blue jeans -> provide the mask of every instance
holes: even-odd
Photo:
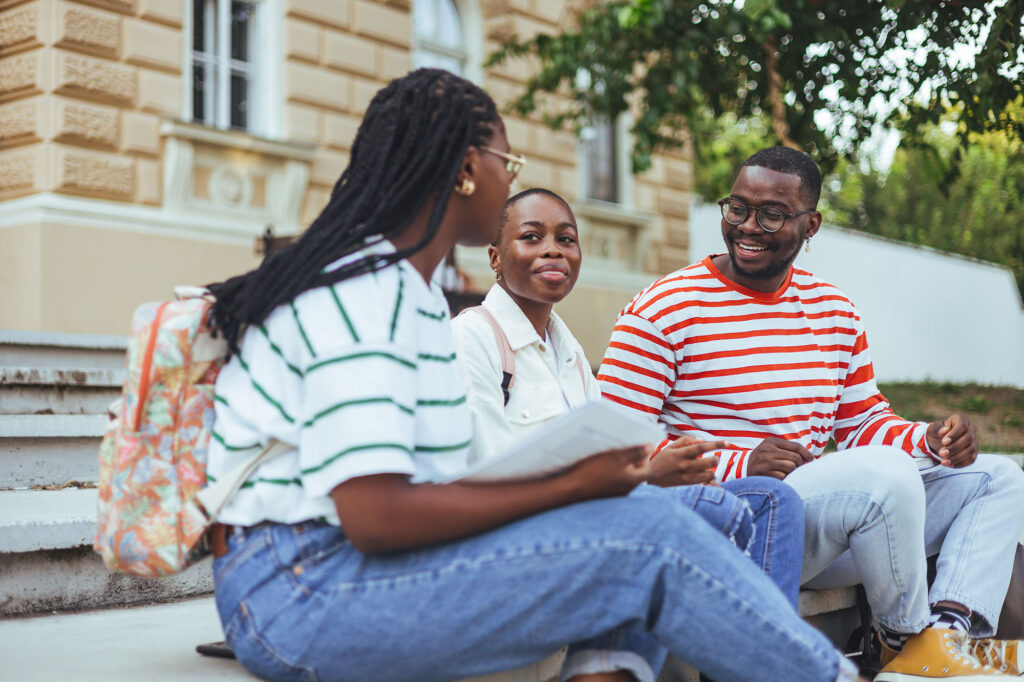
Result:
[[[803,576],[809,588],[820,589],[863,582],[874,617],[884,627],[900,633],[916,633],[928,624],[929,606],[944,600],[963,604],[973,612],[972,637],[984,637],[993,635],[1011,575],[1015,550],[1024,520],[1024,471],[1007,458],[981,454],[972,465],[958,469],[936,466],[920,472],[904,451],[884,446],[868,446],[835,453],[795,469],[786,479],[805,502],[807,525]],[[938,554],[936,579],[929,591],[926,579],[926,556]]]
[[[855,679],[852,667],[817,630],[803,622],[758,566],[666,489],[647,489],[627,497],[589,501],[538,514],[454,543],[366,557],[349,543],[341,529],[316,522],[287,525],[267,523],[229,534],[229,552],[215,561],[216,601],[227,641],[246,668],[263,678],[288,680],[448,680],[527,665],[556,651],[566,642],[582,642],[630,625],[652,634],[654,641],[722,682],[757,679],[817,682]],[[665,650],[637,650],[653,671],[660,667]]]
[[[793,607],[797,609],[804,549],[805,524],[803,503],[797,492],[784,482],[765,476],[753,476],[721,483],[722,487],[747,503],[752,511],[755,534],[747,552],[790,601]]]
[[[796,492],[783,482],[767,477],[749,477],[724,483],[721,487],[693,485],[670,488],[671,494],[748,555],[780,589],[795,609],[798,601],[804,538],[804,519],[803,504]],[[663,650],[648,632],[634,625],[615,630],[592,640],[575,644],[570,647],[562,678],[566,679],[574,675],[626,670],[639,680],[653,679],[654,675],[647,661],[654,655],[640,656],[635,652],[642,650]],[[635,492],[633,496],[644,495],[649,488],[645,486]]]

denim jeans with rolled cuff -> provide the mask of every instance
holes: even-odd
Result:
[[[585,502],[538,514],[465,539],[420,549],[366,556],[354,548],[339,528],[311,521],[292,525],[267,523],[229,533],[229,552],[215,560],[216,602],[228,642],[246,669],[269,680],[448,680],[523,666],[551,654],[567,642],[584,642],[616,630],[649,634],[633,651],[654,677],[668,650],[720,681],[762,679],[815,682],[856,679],[853,668],[817,630],[803,622],[763,572],[731,542],[667,490],[644,487],[629,496]]]

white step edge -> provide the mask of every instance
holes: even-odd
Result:
[[[0,366],[0,386],[30,386],[53,387],[100,387],[104,388],[119,387],[124,383],[126,372],[122,370],[95,368],[74,369],[70,368]]]
[[[38,346],[45,347],[122,351],[128,348],[128,337],[116,335],[84,334],[22,330],[0,329],[0,345]]]
[[[109,420],[106,414],[98,415],[0,415],[0,438],[52,438],[75,437],[99,437],[103,436]]]
[[[55,491],[35,490],[0,491],[0,553],[17,553],[78,547],[91,544],[95,533],[97,494],[97,489],[69,488]]]

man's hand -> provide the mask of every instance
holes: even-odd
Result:
[[[715,470],[719,461],[719,456],[701,457],[704,453],[725,448],[727,444],[723,441],[705,442],[689,436],[681,436],[658,452],[652,461],[648,482],[663,487],[697,484],[709,484],[715,482]]]
[[[931,452],[935,454],[944,466],[959,468],[972,464],[976,460],[978,453],[978,444],[975,426],[964,413],[955,413],[946,419],[930,423],[926,432],[926,440]]]
[[[798,467],[814,459],[812,453],[798,443],[777,437],[768,437],[751,451],[748,457],[747,476],[759,475],[772,477],[781,480]]]

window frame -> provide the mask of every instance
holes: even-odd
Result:
[[[461,51],[423,39],[417,34],[415,5],[411,7],[411,56],[415,68],[417,53],[424,52],[438,55],[459,61],[461,69],[461,76],[478,84],[482,82],[483,74],[482,64],[483,46],[483,26],[479,3],[475,0],[449,0],[453,6],[460,24],[462,47]],[[425,0],[413,0],[414,4]]]
[[[244,61],[231,58],[231,0],[202,0],[206,14],[204,44],[208,49],[197,53],[193,42],[194,28],[196,24],[192,2],[185,2],[183,33],[187,41],[183,53],[183,92],[182,120],[221,130],[231,130],[259,136],[271,137],[278,135],[282,116],[274,104],[280,102],[280,80],[281,28],[283,21],[281,0],[237,0],[253,6],[253,14],[248,31],[250,60]],[[236,74],[248,78],[246,119],[245,127],[231,126],[231,77]],[[211,94],[204,98],[203,119],[194,118],[194,70],[197,65],[203,67],[205,81],[214,83]]]

